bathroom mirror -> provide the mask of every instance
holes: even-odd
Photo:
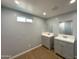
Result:
[[[59,32],[62,34],[72,35],[72,21],[67,21],[63,22],[59,22]]]

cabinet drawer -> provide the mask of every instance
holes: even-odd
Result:
[[[67,59],[73,59],[74,57],[74,47],[73,49],[74,45],[75,44],[68,43],[63,41],[57,40],[55,38],[54,43],[54,48],[57,54],[58,52],[59,54]]]

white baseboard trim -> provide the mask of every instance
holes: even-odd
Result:
[[[16,55],[9,58],[9,59],[13,59],[22,55],[35,49],[43,45],[41,44],[37,46],[27,50],[20,53]]]

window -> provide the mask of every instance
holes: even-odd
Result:
[[[32,19],[27,18],[23,17],[17,17],[17,22],[25,22],[32,23]]]
[[[32,19],[26,19],[26,22],[32,23]]]

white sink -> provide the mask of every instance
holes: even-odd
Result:
[[[60,34],[54,38],[60,40],[67,42],[74,43],[75,39],[76,38],[72,35],[67,35]]]
[[[42,35],[42,36],[51,37],[55,35],[52,33],[47,32],[43,32]]]

